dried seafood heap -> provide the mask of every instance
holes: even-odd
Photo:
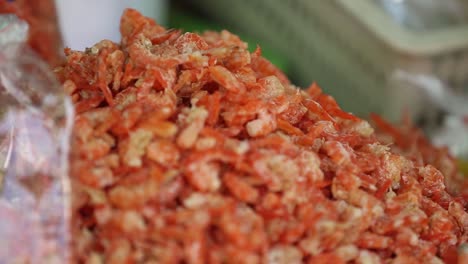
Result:
[[[437,147],[431,144],[429,140],[424,134],[422,130],[413,125],[409,117],[405,116],[402,123],[398,126],[393,125],[376,115],[370,115],[377,128],[377,136],[383,144],[388,144],[393,152],[400,154],[411,160],[418,166],[432,165],[440,171],[445,176],[445,184],[449,193],[460,196],[466,201],[468,200],[468,181],[462,171],[460,171],[459,164],[455,158],[451,156],[447,147]]]
[[[72,95],[77,110],[71,156],[74,203],[74,252],[77,263],[404,263],[466,263],[468,230],[467,200],[455,190],[446,188],[444,175],[428,161],[420,162],[397,154],[381,143],[368,123],[341,110],[332,97],[323,93],[316,84],[303,91],[293,86],[284,75],[262,56],[260,47],[252,54],[238,37],[228,32],[207,32],[201,35],[165,29],[130,8],[122,16],[120,28],[122,39],[120,44],[104,40],[83,52],[66,50],[67,62],[56,71],[66,90]]]

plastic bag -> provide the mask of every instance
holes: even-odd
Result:
[[[393,79],[401,84],[408,84],[407,88],[412,88],[419,92],[420,96],[424,95],[429,98],[427,104],[430,104],[431,108],[444,112],[445,116],[439,126],[428,129],[426,127],[426,132],[430,137],[433,143],[438,146],[447,146],[452,154],[462,160],[468,160],[468,94],[457,93],[451,88],[444,84],[441,80],[434,76],[410,73],[399,70],[393,75]]]
[[[56,0],[37,0],[33,1],[29,0],[2,0],[0,3],[0,14],[13,14],[28,24],[29,26],[27,41],[28,44],[40,57],[51,65],[56,66],[62,63],[64,58],[62,41],[55,4]]]
[[[28,25],[12,15],[1,15],[0,20],[0,220],[0,264],[7,263],[68,263],[70,255],[69,247],[70,195],[70,184],[68,174],[68,151],[73,115],[73,109],[71,101],[64,93],[48,65],[44,62],[25,44]]]

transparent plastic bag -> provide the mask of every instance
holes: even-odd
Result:
[[[7,263],[68,263],[70,255],[69,247],[70,195],[70,184],[68,174],[68,151],[73,115],[73,109],[71,101],[64,93],[48,65],[37,56],[25,43],[28,25],[12,15],[2,15],[0,19],[0,219],[0,264]]]
[[[436,109],[441,112],[445,113],[444,117],[441,123],[435,127],[425,128],[433,143],[439,146],[447,146],[453,155],[462,160],[468,160],[468,94],[460,93],[455,92],[452,88],[448,86],[435,76],[430,75],[418,74],[397,70],[393,76],[393,80],[408,89],[414,89],[418,92],[420,96],[424,96],[428,99],[426,103],[430,109]]]
[[[62,39],[55,4],[56,0],[37,0],[33,1],[29,0],[2,0],[0,3],[0,14],[13,14],[17,16],[22,20],[29,25],[28,35],[26,40],[28,44],[40,57],[51,65],[56,66],[60,64],[64,59]]]

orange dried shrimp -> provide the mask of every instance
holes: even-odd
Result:
[[[229,32],[196,34],[166,29],[128,8],[121,19],[121,44],[102,41],[83,52],[66,50],[67,61],[56,73],[73,99],[77,110],[72,147],[71,167],[74,199],[73,247],[76,263],[384,263],[462,263],[467,259],[468,219],[466,198],[446,187],[443,166],[397,154],[379,140],[368,123],[340,109],[335,100],[314,84],[307,90],[301,90],[292,85],[284,75],[261,56],[261,49],[250,54],[245,43]]]

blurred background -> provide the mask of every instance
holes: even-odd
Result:
[[[239,35],[247,42],[252,50],[261,45],[264,55],[287,74],[296,85],[306,87],[315,81],[327,92],[334,96],[343,109],[365,118],[372,112],[380,114],[392,122],[399,122],[404,112],[439,145],[448,145],[456,155],[468,157],[468,0],[291,0],[287,1],[273,0],[177,0],[173,1],[157,0],[55,0],[65,45],[75,49],[83,49],[103,38],[119,40],[117,24],[124,7],[134,7],[169,28],[180,28],[187,31],[219,30],[226,29]]]

